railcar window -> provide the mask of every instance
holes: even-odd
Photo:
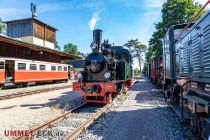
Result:
[[[62,67],[60,66],[58,66],[58,71],[62,71]]]
[[[51,71],[56,71],[56,66],[51,66]]]
[[[40,70],[44,71],[45,69],[45,65],[40,65]]]
[[[4,69],[4,62],[0,62],[0,69]]]
[[[26,70],[26,64],[24,63],[18,63],[18,70]]]
[[[37,70],[37,65],[35,64],[30,64],[30,70]]]
[[[64,71],[67,71],[67,67],[64,67]]]

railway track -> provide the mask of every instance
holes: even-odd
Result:
[[[5,95],[0,96],[0,101],[3,100],[5,100],[15,98],[29,95],[38,94],[51,91],[62,89],[67,88],[71,88],[72,86],[73,85],[70,86],[56,87],[46,89],[42,89],[33,91],[29,91],[18,93],[11,94]]]
[[[19,140],[38,139],[57,139],[72,140],[76,138],[79,134],[94,122],[97,118],[101,116],[101,114],[107,110],[108,106],[109,105],[99,105],[93,104],[85,103],[81,105],[52,120],[36,128],[31,131],[32,132],[30,136],[22,136],[15,139],[15,140]]]

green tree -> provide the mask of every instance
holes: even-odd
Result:
[[[79,54],[78,47],[75,45],[71,43],[67,43],[69,44],[64,45],[64,52],[69,53],[74,55],[78,55]]]
[[[138,39],[133,40],[134,39],[129,40],[126,44],[123,45],[128,48],[133,57],[133,58],[137,58],[138,59],[140,71],[141,71],[141,65],[142,59],[143,61],[142,55],[146,50],[147,47],[143,44],[141,44],[138,40]]]
[[[0,17],[0,33],[3,34],[5,32],[6,28],[6,24],[2,22],[1,18]]]
[[[61,47],[59,46],[57,41],[55,41],[55,49],[57,50],[61,50]]]
[[[155,57],[162,54],[162,49],[163,43],[162,45],[162,40],[167,30],[170,26],[180,24],[189,22],[192,18],[193,16],[201,7],[202,6],[197,3],[194,3],[193,0],[168,0],[163,4],[162,8],[161,13],[162,11],[162,21],[159,22],[155,24],[156,31],[154,32],[153,32],[152,36],[149,41],[149,45],[146,57],[147,62],[148,62]],[[197,19],[201,17],[205,12],[204,10],[197,18]]]
[[[141,73],[142,68],[141,67],[142,61],[143,63],[143,59],[142,56],[143,58],[142,54],[146,52],[147,47],[143,44],[138,44],[135,48],[135,50],[136,54],[135,54],[138,59],[139,63],[140,71]]]
[[[140,74],[140,70],[137,68],[135,68],[134,71],[134,76],[139,76]]]
[[[126,44],[123,45],[126,47],[127,47],[131,54],[132,53],[133,55],[134,51],[135,46],[136,46],[140,44],[141,43],[137,40],[139,39],[132,40],[134,39],[129,40]]]

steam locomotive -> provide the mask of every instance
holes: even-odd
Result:
[[[164,97],[169,100],[172,106],[177,113],[183,118],[190,121],[190,122],[193,127],[193,131],[197,138],[207,140],[210,136],[210,10],[198,20],[198,21],[194,23],[171,26],[168,30],[165,36],[164,40],[163,55],[156,58],[149,64],[149,77],[157,84],[162,86],[164,93]]]
[[[102,36],[102,30],[98,29],[93,31],[93,41],[90,46],[93,52],[86,57],[84,71],[77,74],[78,82],[73,82],[73,90],[79,90],[82,94],[85,102],[101,103],[106,104],[111,102],[114,96],[120,92],[125,90],[131,87],[132,81],[131,82],[132,74],[131,55],[129,51],[121,46],[114,46],[110,44],[108,40],[104,40],[101,44]]]

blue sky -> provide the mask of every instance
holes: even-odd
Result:
[[[62,46],[69,42],[76,44],[78,47],[79,51],[86,53],[90,52],[91,50],[89,46],[92,41],[92,29],[99,28],[103,30],[103,39],[109,39],[111,43],[115,43],[117,45],[121,45],[125,44],[129,40],[138,38],[140,42],[147,45],[148,41],[152,34],[154,30],[154,23],[161,20],[161,7],[165,0],[1,0],[0,7],[0,16],[3,21],[26,18],[31,17],[30,7],[30,3],[33,2],[37,5],[37,9],[38,19],[58,29],[57,36],[57,40],[60,46]],[[205,4],[206,0],[195,0]]]
[[[99,28],[103,30],[103,38],[107,38],[113,43],[117,45],[122,45],[126,43],[129,39],[133,39],[138,38],[142,43],[146,44],[152,33],[154,29],[154,22],[157,22],[160,18],[160,13],[161,7],[163,0],[98,0],[32,0],[37,6],[37,12],[38,16],[37,18],[53,26],[58,29],[57,35],[57,39],[58,43],[62,46],[69,42],[76,44],[81,52],[89,52],[90,48],[89,46],[92,40],[92,28]],[[30,6],[31,0],[11,0],[1,0],[0,9],[0,16],[3,21],[31,17]]]

